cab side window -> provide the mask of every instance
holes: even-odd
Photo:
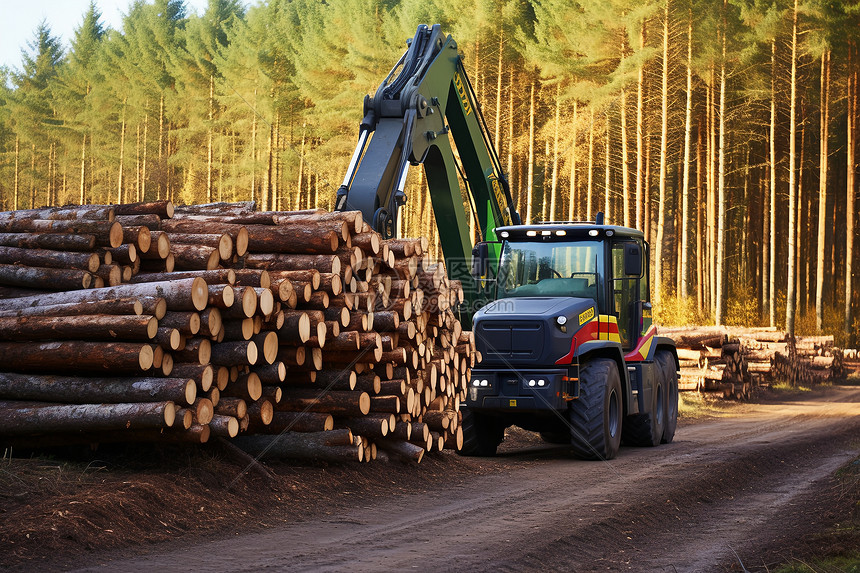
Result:
[[[624,270],[624,244],[634,241],[617,241],[612,244],[611,250],[612,270],[612,311],[617,320],[620,337],[624,348],[630,348],[637,338],[636,328],[634,323],[636,304],[640,299],[640,290],[642,286],[639,275],[625,275]],[[647,283],[643,286],[647,288]]]

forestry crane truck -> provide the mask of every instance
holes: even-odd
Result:
[[[460,320],[472,326],[482,362],[472,370],[463,411],[464,455],[493,456],[511,424],[539,432],[547,442],[571,444],[575,456],[586,459],[612,459],[622,443],[647,447],[673,441],[678,411],[678,358],[673,340],[658,336],[652,323],[648,275],[648,245],[641,231],[605,224],[602,212],[591,222],[551,222],[522,225],[454,39],[441,33],[440,27],[420,25],[407,50],[372,97],[366,96],[357,146],[336,200],[336,210],[361,210],[365,219],[387,239],[396,235],[397,210],[406,202],[404,187],[409,166],[423,164],[450,279],[461,280],[467,296]],[[482,240],[472,246],[458,175],[462,176]],[[462,169],[453,151],[451,137],[456,147]]]

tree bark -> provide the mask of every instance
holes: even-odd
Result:
[[[52,434],[70,432],[94,432],[172,427],[175,417],[175,407],[172,401],[149,403],[52,405],[41,407],[24,406],[16,407],[15,402],[0,402],[0,436],[16,437],[37,434]]]

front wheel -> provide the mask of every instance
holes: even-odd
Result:
[[[679,396],[678,385],[678,374],[673,356],[670,352],[664,351],[657,352],[655,359],[662,371],[663,384],[664,388],[664,411],[665,419],[661,442],[664,443],[672,443],[677,426]]]
[[[596,460],[606,460],[614,458],[618,451],[621,439],[623,410],[620,378],[617,365],[614,360],[603,358],[595,358],[585,363],[580,370],[580,396],[570,404],[568,412],[571,434],[571,444],[575,455],[581,459]]]
[[[495,455],[498,447],[504,438],[504,426],[496,420],[471,411],[467,408],[463,408],[461,425],[463,432],[463,446],[457,453],[464,456],[473,456],[486,457]]]

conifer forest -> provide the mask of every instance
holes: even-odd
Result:
[[[364,94],[372,94],[402,53],[420,23],[439,24],[456,39],[523,220],[591,220],[602,210],[610,223],[643,229],[650,243],[651,289],[657,315],[662,323],[773,325],[795,333],[833,333],[842,344],[856,343],[860,325],[860,256],[857,251],[857,163],[860,3],[837,0],[283,0],[256,1],[210,0],[203,14],[191,14],[180,0],[133,0],[126,9],[121,29],[106,28],[95,3],[84,13],[68,48],[43,24],[33,31],[19,68],[0,68],[0,201],[4,210],[71,203],[114,203],[161,199],[182,203],[255,200],[263,210],[330,209],[355,147]],[[409,199],[401,214],[400,235],[438,237],[422,170],[411,169],[407,186]]]

